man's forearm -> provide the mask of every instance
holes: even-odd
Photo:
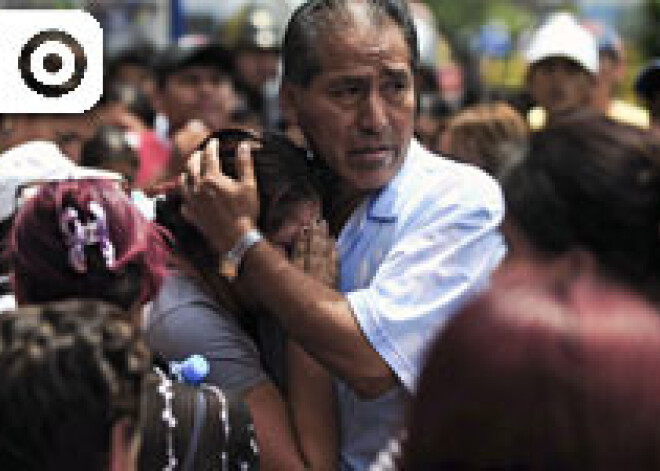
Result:
[[[250,293],[273,315],[277,318],[289,335],[322,364],[347,383],[360,395],[366,397],[377,397],[397,383],[391,370],[369,343],[358,326],[347,299],[340,293],[325,286],[292,265],[277,251],[266,242],[259,242],[246,253],[237,282],[242,284],[246,292]]]

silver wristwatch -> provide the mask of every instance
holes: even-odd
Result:
[[[220,257],[220,265],[219,269],[221,274],[230,281],[236,278],[243,258],[246,252],[254,245],[263,239],[263,237],[259,231],[254,228],[243,235],[230,251],[228,251],[225,255]]]

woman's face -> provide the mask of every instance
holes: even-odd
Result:
[[[273,246],[287,254],[291,253],[295,241],[302,233],[305,228],[309,228],[313,222],[319,219],[321,215],[321,205],[319,200],[304,200],[292,204],[288,209],[282,220],[282,222],[277,229],[267,234],[267,237]]]

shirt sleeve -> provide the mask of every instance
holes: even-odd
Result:
[[[167,361],[179,361],[193,354],[203,355],[209,363],[210,369],[206,382],[217,385],[224,390],[241,395],[258,384],[269,379],[262,366],[257,348],[253,341],[240,326],[232,314],[212,304],[196,300],[159,315],[157,321],[150,325],[146,332],[147,343],[153,351]]]
[[[409,391],[413,391],[422,365],[425,348],[452,314],[456,312],[476,293],[486,286],[491,272],[505,255],[505,245],[498,229],[503,216],[503,203],[498,189],[496,196],[487,204],[457,205],[449,211],[442,211],[409,228],[404,236],[395,242],[376,272],[370,284],[366,288],[347,293],[347,298],[362,330],[374,348],[388,364]]]

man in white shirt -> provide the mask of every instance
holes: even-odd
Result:
[[[450,316],[487,282],[490,273],[504,255],[504,243],[498,231],[504,212],[500,189],[494,181],[476,168],[450,161],[425,151],[412,137],[415,113],[414,71],[419,60],[413,20],[404,0],[311,0],[299,8],[290,20],[284,42],[284,75],[281,95],[284,117],[300,126],[318,163],[327,177],[326,213],[332,232],[339,235],[340,285],[337,291],[321,285],[293,266],[253,230],[258,207],[248,149],[238,150],[239,180],[231,180],[219,171],[210,151],[192,155],[185,178],[186,212],[220,253],[227,253],[239,269],[235,281],[280,321],[286,332],[334,374],[340,421],[340,464],[342,469],[366,469],[379,451],[402,425],[403,410],[415,386],[427,344]]]

